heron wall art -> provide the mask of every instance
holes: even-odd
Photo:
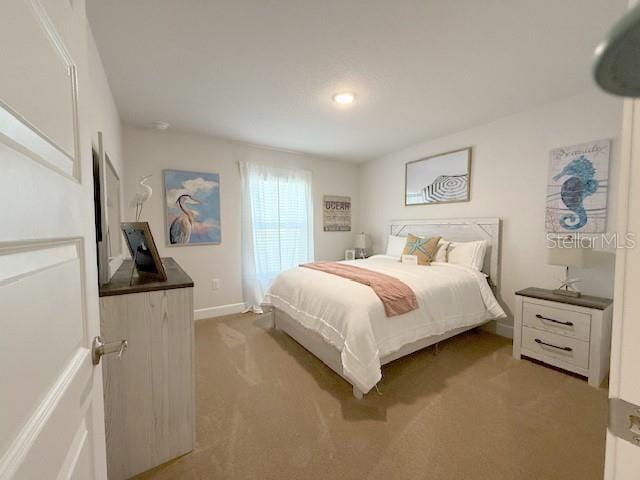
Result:
[[[164,170],[165,205],[166,211],[166,228],[167,242],[168,246],[215,244],[219,244],[221,240],[220,215],[220,200],[219,177],[217,173],[194,172],[178,170]]]

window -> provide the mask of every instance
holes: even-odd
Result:
[[[245,300],[254,310],[259,311],[259,305],[265,292],[278,274],[287,269],[313,260],[313,219],[311,173],[303,170],[286,169],[242,162],[241,167],[243,190],[243,281],[245,293]]]

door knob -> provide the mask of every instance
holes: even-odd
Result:
[[[128,343],[126,339],[123,339],[119,341],[105,343],[100,336],[96,336],[92,343],[92,360],[94,365],[98,365],[102,356],[105,355],[118,353],[117,354],[120,359],[124,352],[128,347]]]

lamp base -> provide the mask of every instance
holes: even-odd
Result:
[[[578,298],[582,296],[581,292],[577,291],[570,290],[564,289],[554,289],[556,290],[552,290],[552,293],[559,295],[567,296],[569,297]]]

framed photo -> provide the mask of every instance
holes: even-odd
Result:
[[[325,195],[323,198],[323,230],[326,232],[351,232],[351,197],[343,196]]]
[[[471,147],[461,149],[440,154],[409,162],[405,166],[405,205],[417,205],[434,204],[470,201]]]
[[[545,222],[546,233],[605,233],[606,227],[609,165],[611,144],[609,139],[557,148],[550,151],[547,187]]]
[[[345,251],[345,260],[355,260],[355,249],[348,249],[346,250]]]
[[[196,172],[177,170],[163,170],[165,201],[165,232],[168,246],[204,245],[221,243],[220,207],[220,179],[217,173]]]
[[[167,281],[166,273],[160,257],[157,250],[148,222],[122,222],[121,229],[136,269],[141,277],[146,277],[161,281]]]

